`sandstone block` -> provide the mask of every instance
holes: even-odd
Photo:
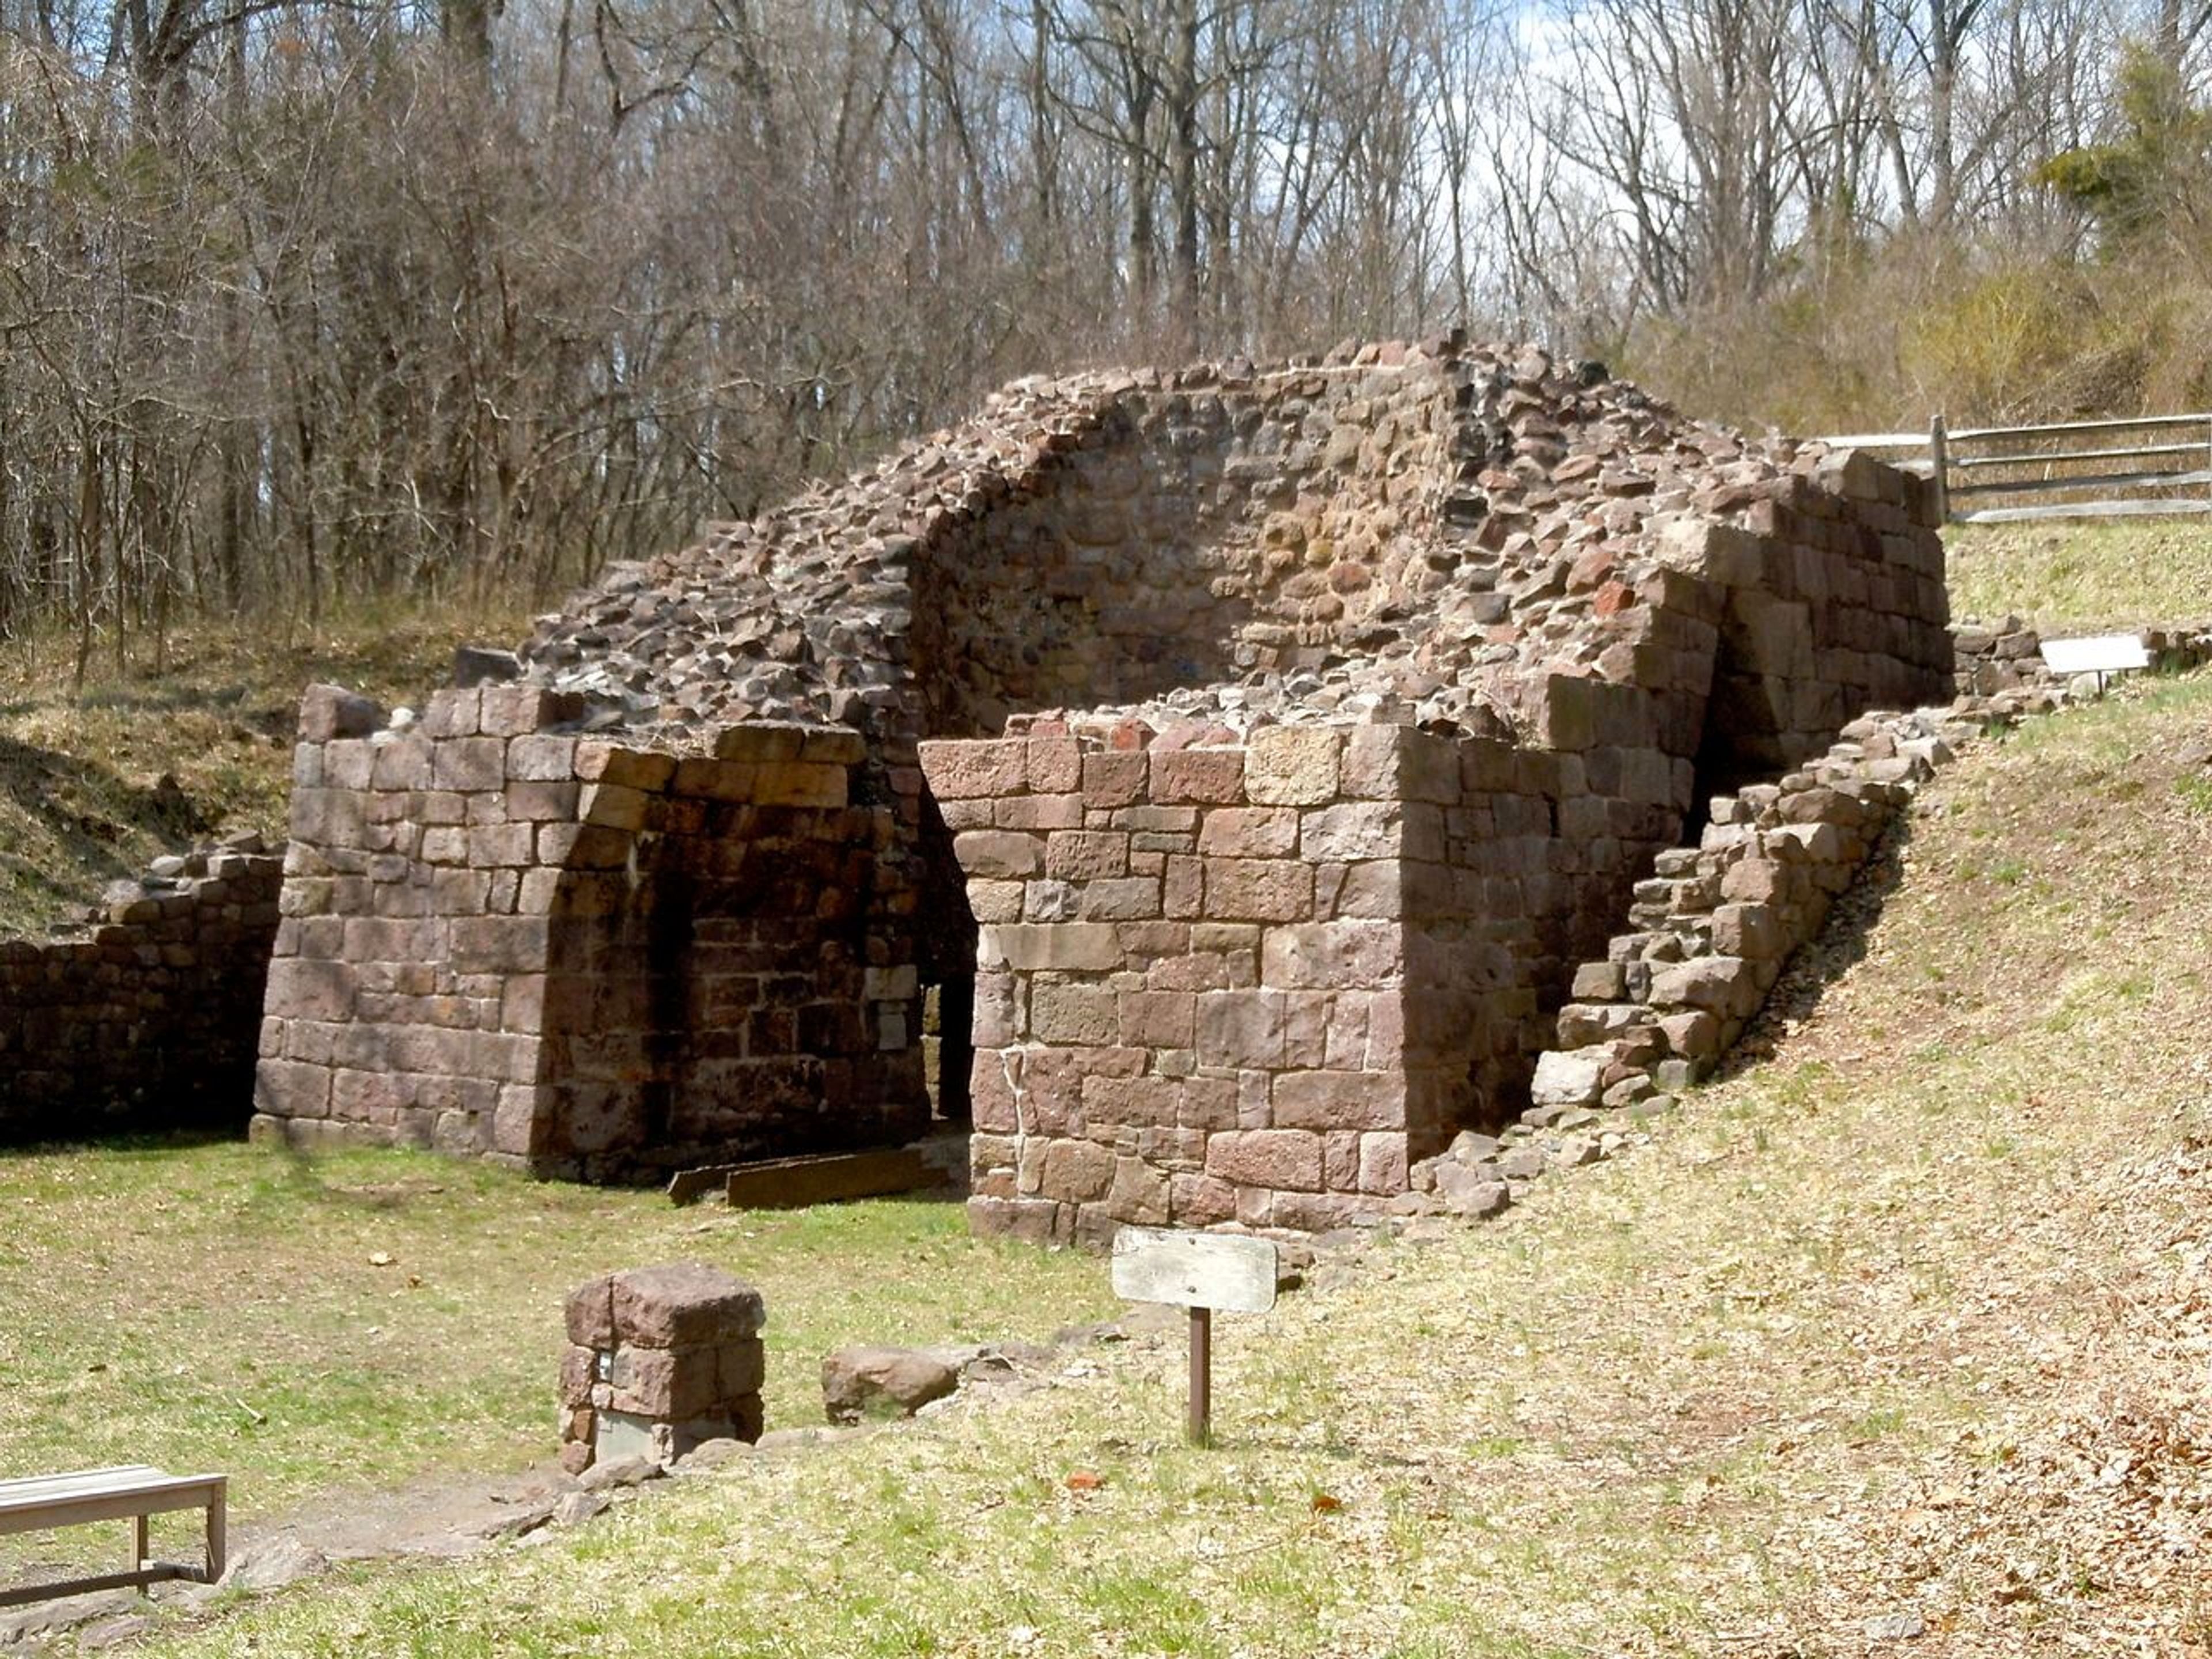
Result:
[[[1211,859],[1204,860],[1204,913],[1211,920],[1238,921],[1293,921],[1310,917],[1313,912],[1313,872],[1308,865],[1293,860]]]
[[[1202,854],[1222,858],[1277,858],[1297,851],[1299,831],[1299,815],[1285,806],[1266,807],[1223,807],[1206,813],[1196,845]]]
[[[1244,752],[1237,749],[1187,749],[1161,751],[1157,749],[1150,753],[1150,793],[1152,800],[1163,804],[1227,804],[1242,800],[1244,792]]]
[[[1108,988],[1080,985],[1039,983],[1030,992],[1030,1032],[1039,1041],[1054,1043],[1104,1046],[1116,1042],[1121,1024],[1116,993]]]
[[[611,1409],[665,1420],[682,1420],[708,1414],[722,1403],[715,1347],[672,1349],[623,1345],[613,1351],[608,1381],[612,1392],[608,1403]]]
[[[1044,866],[1047,874],[1059,880],[1077,881],[1125,876],[1128,866],[1128,836],[1114,832],[1063,829],[1051,833],[1047,838]]]
[[[487,736],[507,737],[524,735],[582,718],[585,704],[580,694],[530,685],[485,685],[480,689],[481,728]]]
[[[1701,1009],[1723,1018],[1747,1016],[1756,1006],[1760,991],[1747,962],[1733,956],[1709,956],[1655,967],[1649,1000],[1656,1007]]]
[[[507,775],[514,779],[532,781],[567,781],[574,778],[577,739],[570,736],[533,734],[512,739],[507,745]]]
[[[849,770],[842,766],[790,761],[760,763],[757,773],[753,799],[762,805],[828,809],[842,809],[848,804]]]
[[[1330,922],[1270,927],[1265,934],[1261,955],[1262,983],[1282,989],[1344,989],[1385,988],[1398,983],[1405,972],[1405,934],[1399,926],[1387,921],[1340,921]]]
[[[928,1403],[955,1393],[960,1382],[957,1370],[944,1357],[924,1350],[861,1345],[841,1349],[826,1357],[823,1363],[822,1382],[825,1413],[833,1423],[854,1424],[869,1417],[890,1418],[910,1416]]]
[[[1711,935],[1714,951],[1721,955],[1769,961],[1785,953],[1790,945],[1779,917],[1769,905],[1731,902],[1720,905],[1711,914]]]
[[[1164,991],[1125,991],[1119,993],[1120,1040],[1126,1046],[1162,1048],[1193,1048],[1196,999],[1192,993]]]
[[[933,794],[945,800],[996,797],[1022,793],[1027,787],[1028,743],[1022,739],[945,740],[926,742],[920,746],[921,765]]]
[[[1388,1072],[1290,1071],[1275,1078],[1272,1093],[1273,1120],[1276,1127],[1319,1130],[1375,1131],[1402,1129],[1406,1123],[1407,1088],[1403,1076]]]
[[[1025,766],[1026,787],[1036,793],[1059,793],[1082,791],[1085,760],[1076,738],[1061,733],[1029,738]]]
[[[1149,875],[1091,880],[1082,888],[1078,909],[1083,919],[1106,921],[1138,921],[1161,915],[1163,902],[1162,885],[1159,877]]]
[[[1087,1140],[1061,1139],[1054,1141],[1045,1151],[1042,1192],[1064,1202],[1089,1203],[1104,1196],[1114,1181],[1116,1159],[1111,1149]]]
[[[1721,1025],[1713,1014],[1701,1010],[1665,1015],[1656,1023],[1673,1054],[1694,1061],[1703,1061],[1717,1057],[1720,1050]]]
[[[364,738],[384,726],[385,712],[371,699],[329,684],[309,684],[302,695],[296,726],[298,738],[303,742],[323,743],[335,738]]]
[[[625,1270],[610,1276],[610,1312],[617,1339],[621,1344],[665,1348],[705,1346],[757,1336],[765,1323],[764,1301],[757,1289],[724,1271],[696,1261]]]
[[[1007,966],[1019,972],[1054,971],[1105,971],[1121,966],[1122,953],[1115,926],[1108,922],[1072,922],[1054,924],[1028,923],[997,924],[979,930],[978,964],[986,967]]]
[[[1308,861],[1346,861],[1395,858],[1400,851],[1401,808],[1394,802],[1354,800],[1301,814],[1299,844],[1300,855]]]
[[[1281,992],[1261,990],[1228,990],[1202,994],[1195,999],[1195,1043],[1200,1066],[1273,1070],[1284,1063],[1288,1001]]]
[[[1150,776],[1147,758],[1143,752],[1107,752],[1086,754],[1082,757],[1081,789],[1086,808],[1110,809],[1133,805],[1145,799]]]
[[[1627,995],[1626,966],[1620,963],[1585,963],[1577,969],[1570,994],[1577,1002],[1600,1002],[1621,1000]]]
[[[1534,1106],[1585,1107],[1597,1101],[1601,1094],[1603,1073],[1610,1057],[1603,1048],[1573,1051],[1548,1050],[1540,1056],[1530,1087],[1530,1100]]]
[[[507,781],[507,742],[495,738],[465,738],[443,740],[433,745],[433,781],[436,788],[463,793],[498,791]],[[383,787],[384,764],[380,758],[378,769],[379,786]]]
[[[1278,1188],[1313,1192],[1322,1188],[1322,1143],[1319,1134],[1300,1130],[1259,1129],[1227,1132],[1212,1137],[1207,1141],[1205,1173],[1243,1188]]]
[[[1320,726],[1275,726],[1255,731],[1249,740],[1244,786],[1252,801],[1264,805],[1295,806],[1320,805],[1334,798],[1338,792],[1342,739],[1336,729]]]
[[[996,830],[971,830],[954,836],[954,853],[964,872],[971,878],[1022,878],[1039,873],[1043,866],[1044,837],[1026,832]]]

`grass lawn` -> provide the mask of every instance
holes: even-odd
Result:
[[[659,1194],[554,1185],[420,1152],[366,1151],[307,1158],[230,1141],[0,1153],[0,1474],[141,1461],[229,1471],[234,1508],[245,1527],[336,1486],[392,1487],[433,1467],[508,1470],[550,1456],[562,1292],[610,1268],[690,1257],[725,1267],[761,1286],[770,1313],[768,1419],[775,1427],[822,1422],[818,1361],[830,1348],[860,1340],[922,1344],[1038,1337],[1110,1311],[1100,1261],[969,1237],[959,1205],[915,1199],[779,1213],[674,1207]]]
[[[1357,1273],[1223,1328],[1216,1450],[1179,1444],[1180,1345],[1168,1339],[1083,1362],[1048,1391],[799,1456],[753,1459],[530,1549],[301,1587],[196,1631],[167,1628],[143,1650],[164,1656],[864,1655],[1522,1656],[2205,1654],[2212,1646],[2212,1067],[2203,1039],[2212,995],[2212,790],[2191,743],[2212,736],[2212,678],[2152,684],[1978,749],[1923,795],[1896,894],[1814,1010],[1777,1036],[1767,1062],[1692,1095],[1655,1146],[1544,1185],[1504,1222],[1378,1251]],[[551,1293],[602,1255],[615,1218],[662,1236],[621,1237],[629,1260],[679,1245],[756,1272],[769,1289],[781,1400],[842,1320],[809,1305],[855,1281],[927,1327],[1000,1329],[1097,1292],[1091,1265],[973,1244],[898,1207],[788,1219],[781,1247],[738,1219],[672,1215],[641,1200],[516,1187],[410,1160],[342,1161],[295,1176],[223,1148],[135,1167],[123,1153],[64,1158],[47,1179],[106,1234],[39,1224],[52,1256],[14,1268],[26,1285],[94,1282],[88,1260],[199,1255],[197,1301],[170,1314],[129,1292],[157,1370],[266,1351],[300,1388],[321,1363],[375,1376],[381,1330],[404,1330],[408,1380],[430,1381],[457,1346],[502,1407],[470,1431],[517,1454],[543,1403]],[[328,1437],[310,1458],[260,1453],[270,1492],[361,1443],[282,1388],[263,1389],[289,1431]],[[259,1287],[258,1334],[225,1334],[217,1300]],[[184,1214],[131,1223],[155,1192],[194,1192]],[[228,1376],[195,1395],[211,1428],[234,1390]],[[404,1440],[413,1404],[389,1407],[374,1443]],[[1894,1650],[1868,1633],[1882,1619],[1922,1632]],[[855,1230],[834,1265],[800,1246]],[[137,1206],[100,1195],[136,1181]]]
[[[2142,624],[2212,623],[2212,522],[2177,517],[2166,520],[1953,526],[1946,533],[1952,616],[1990,621],[2013,613],[2046,629],[2118,629]]]

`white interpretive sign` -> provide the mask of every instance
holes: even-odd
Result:
[[[1279,1253],[1273,1242],[1245,1237],[1124,1226],[1116,1233],[1112,1260],[1112,1287],[1122,1298],[1186,1307],[1189,1318],[1189,1376],[1188,1437],[1194,1445],[1211,1444],[1212,1316],[1215,1310],[1263,1314],[1274,1307]]]
[[[1122,1226],[1115,1236],[1112,1261],[1112,1285],[1116,1295],[1127,1299],[1236,1312],[1258,1313],[1270,1310],[1275,1304],[1279,1262],[1278,1246],[1267,1240],[1237,1236]]]
[[[2069,676],[2083,673],[2102,674],[2148,667],[2150,660],[2148,651],[2138,636],[2129,633],[2066,640],[2044,639],[2039,648],[2045,664],[2054,676]]]

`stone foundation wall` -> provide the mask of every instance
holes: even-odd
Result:
[[[2018,689],[2048,687],[2057,683],[2041,656],[2042,633],[2017,617],[2008,616],[1985,623],[1965,619],[1954,630],[1957,690],[1964,696],[1984,697]],[[2145,644],[2154,672],[2174,674],[2212,663],[2212,628],[2200,623],[2118,629],[2107,631],[2133,634]],[[2100,630],[2075,628],[2065,636],[2076,637]]]
[[[544,1173],[611,1181],[650,1177],[679,1166],[770,1151],[828,1149],[908,1138],[927,1121],[921,1070],[919,987],[893,921],[906,900],[887,809],[852,805],[850,781],[864,750],[857,733],[765,724],[721,730],[707,754],[634,749],[574,730],[579,701],[530,687],[441,691],[416,729],[339,734],[328,694],[310,695],[297,763],[289,860],[261,1040],[257,1125],[264,1134],[418,1144],[489,1156]]]
[[[115,884],[84,927],[46,939],[0,941],[0,1140],[13,1141],[98,1132],[239,1125],[250,1094],[264,987],[277,923],[282,860],[259,850],[258,839],[160,861],[144,878]]]

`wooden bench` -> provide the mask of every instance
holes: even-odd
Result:
[[[148,1466],[125,1466],[62,1474],[0,1481],[0,1534],[38,1531],[125,1517],[135,1520],[133,1565],[131,1571],[0,1590],[0,1607],[114,1588],[141,1588],[156,1582],[182,1578],[213,1584],[221,1578],[226,1562],[227,1478],[221,1475],[173,1476]],[[199,1568],[149,1560],[149,1520],[152,1515],[198,1508],[205,1510],[205,1559]]]

